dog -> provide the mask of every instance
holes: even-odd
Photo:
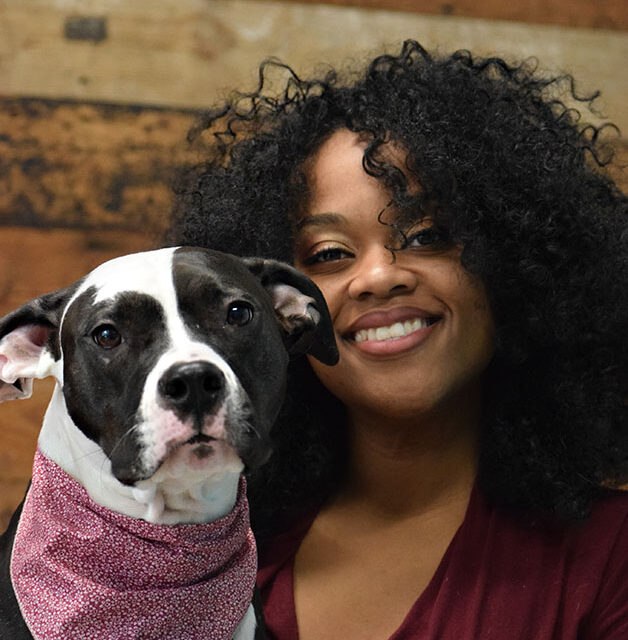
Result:
[[[329,365],[338,359],[331,320],[320,290],[307,278],[285,263],[255,258],[241,258],[201,248],[176,247],[123,256],[105,263],[71,286],[36,299],[0,319],[0,401],[30,397],[34,380],[52,375],[57,382],[43,422],[27,495],[0,541],[0,638],[7,640],[123,640],[248,639],[263,637],[252,603],[256,566],[256,550],[249,523],[243,470],[257,468],[271,455],[270,430],[282,403],[289,357],[306,352]]]

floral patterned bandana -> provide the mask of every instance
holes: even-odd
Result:
[[[244,478],[240,482],[236,505],[231,513],[215,522],[207,524],[156,525],[111,511],[94,503],[80,484],[38,450],[35,457],[32,483],[25,502],[14,543],[10,569],[13,586],[23,616],[35,640],[127,640],[135,637],[144,640],[214,640],[231,638],[251,603],[256,573],[256,547],[250,527]]]

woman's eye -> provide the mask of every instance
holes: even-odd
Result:
[[[227,323],[236,326],[243,326],[247,324],[252,320],[254,315],[253,308],[248,302],[242,301],[236,301],[238,302],[231,303],[227,312]]]
[[[409,235],[407,237],[404,248],[413,248],[431,246],[429,247],[441,246],[448,243],[446,234],[432,227],[427,227]]]
[[[307,266],[340,260],[345,258],[352,257],[352,254],[346,250],[338,247],[328,247],[317,251],[303,260],[303,264]]]
[[[120,345],[122,341],[122,336],[113,325],[109,324],[98,326],[92,333],[92,338],[97,345],[105,349],[112,349]]]

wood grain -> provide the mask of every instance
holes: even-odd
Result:
[[[545,0],[518,0],[514,2],[505,2],[501,0],[483,0],[479,2],[475,0],[322,0],[327,4],[376,9],[401,11],[449,16],[456,16],[494,20],[508,20],[531,23],[553,24],[572,27],[614,29],[623,30],[628,29],[628,7],[625,0]],[[300,2],[319,3],[321,0],[300,0]]]
[[[186,134],[197,115],[187,111],[70,102],[36,99],[7,99],[0,99],[0,225],[22,225],[40,227],[98,228],[135,230],[149,228],[156,234],[166,226],[172,202],[172,181],[176,168],[199,159],[186,143]]]
[[[171,109],[98,105],[35,99],[0,99],[0,226],[27,226],[36,228],[113,229],[135,231],[143,229],[157,239],[167,227],[173,199],[172,182],[177,169],[202,159],[202,147],[193,148],[186,143],[186,133],[196,117],[196,113]],[[628,187],[627,173],[620,168],[628,163],[628,141],[620,139],[618,145],[620,160],[613,175],[624,188]]]
[[[628,132],[628,74],[624,73],[628,50],[628,32],[609,28],[574,28],[548,23],[543,24],[501,19],[509,15],[522,20],[528,15],[535,22],[543,15],[559,17],[589,16],[581,26],[601,26],[609,15],[606,26],[615,26],[619,15],[626,15],[625,0],[573,0],[528,0],[516,2],[457,0],[440,4],[455,15],[416,13],[439,5],[404,0],[406,12],[327,4],[249,0],[135,0],[126,3],[101,0],[4,0],[0,4],[0,90],[5,96],[65,98],[83,101],[190,108],[205,108],[234,88],[254,88],[259,61],[274,55],[292,64],[300,74],[308,73],[321,63],[341,64],[348,60],[361,61],[383,50],[396,51],[405,38],[415,38],[429,48],[447,52],[465,47],[482,55],[499,54],[514,60],[536,55],[544,69],[574,72],[582,90],[601,89],[604,95],[606,115]],[[107,32],[101,40],[67,38],[63,30],[68,20],[78,17],[103,19]]]

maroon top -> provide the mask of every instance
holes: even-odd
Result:
[[[505,640],[628,640],[628,493],[616,493],[598,502],[586,523],[551,533],[523,526],[487,504],[478,491],[474,489],[462,524],[452,540],[433,577],[390,640]],[[261,550],[258,582],[264,604],[269,640],[298,640],[293,591],[293,568],[295,554],[313,520],[313,515],[277,538]]]

